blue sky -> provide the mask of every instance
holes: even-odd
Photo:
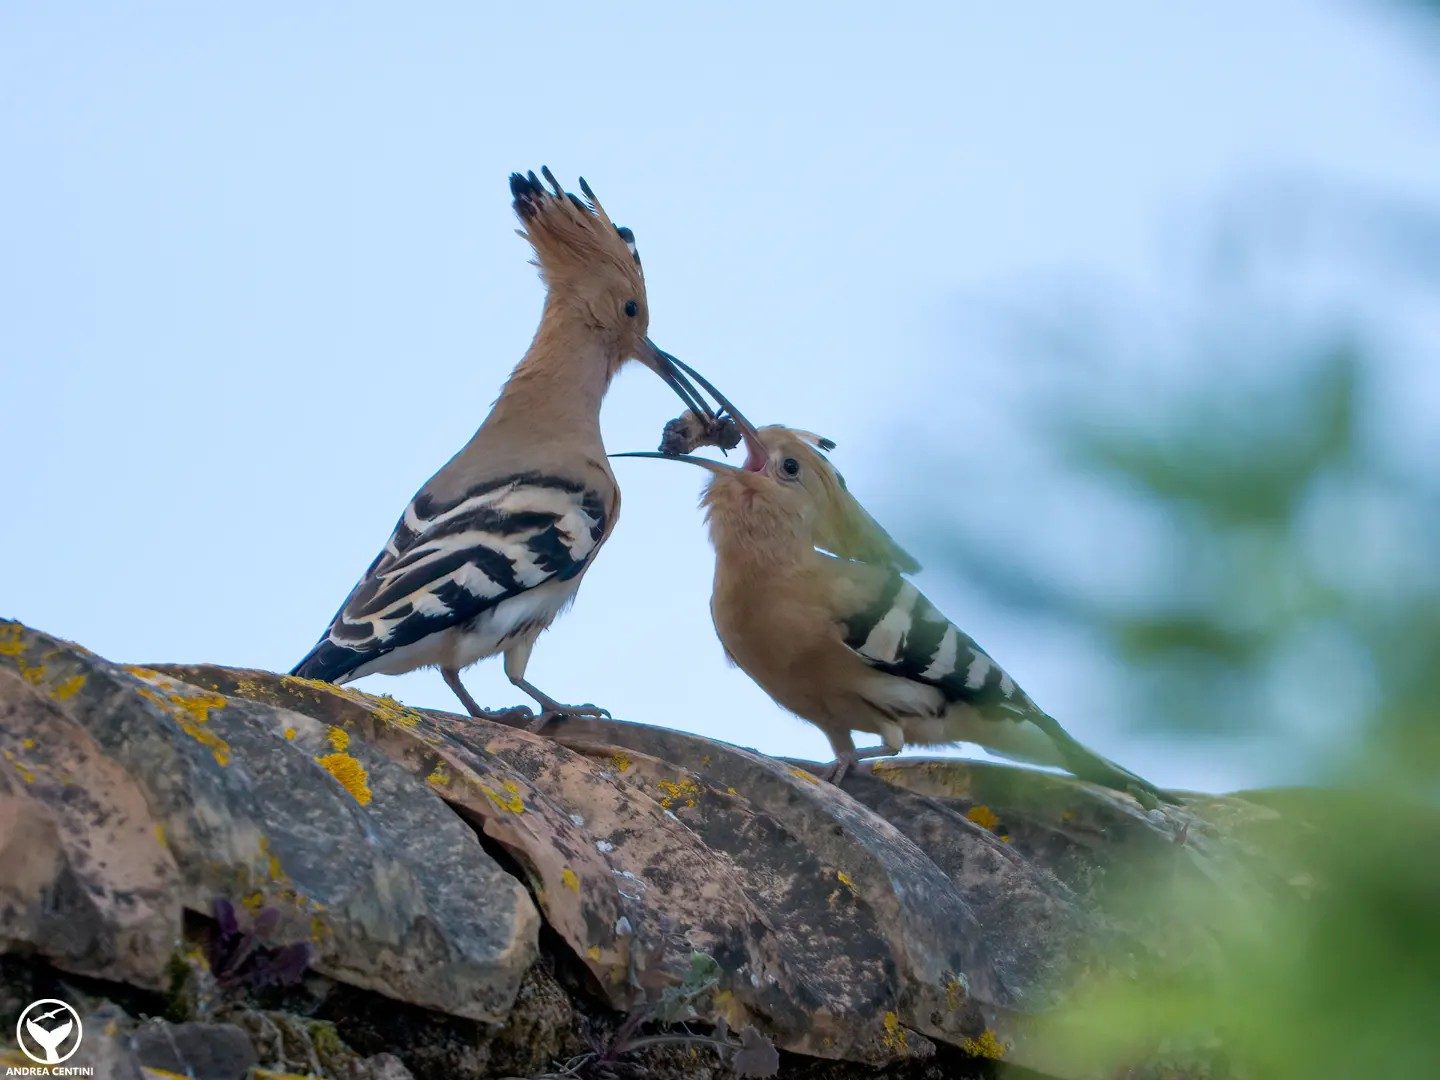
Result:
[[[994,4],[826,6],[824,16],[736,4],[705,15],[644,3],[602,20],[593,7],[433,5],[402,19],[382,6],[257,4],[225,10],[32,3],[0,9],[0,197],[6,209],[6,258],[0,261],[0,414],[13,461],[0,506],[0,611],[120,660],[208,661],[285,670],[308,649],[413,492],[474,430],[533,332],[543,295],[509,210],[506,174],[547,163],[567,182],[584,173],[617,220],[635,229],[648,274],[654,339],[712,376],[757,422],[787,421],[837,438],[837,461],[854,488],[903,541],[922,548],[914,499],[937,489],[966,498],[917,446],[974,436],[998,472],[1026,483],[1028,433],[986,426],[991,404],[1034,373],[995,371],[966,339],[965,311],[1024,303],[1042,282],[1065,279],[1144,294],[1234,192],[1299,176],[1404,196],[1431,197],[1440,162],[1435,85],[1402,17],[1388,9],[1334,3],[1054,6],[1039,14]],[[529,677],[560,700],[595,700],[627,719],[673,725],[782,754],[823,756],[826,742],[725,664],[708,619],[711,555],[695,508],[699,473],[639,460],[619,465],[625,513],[573,609],[537,646]],[[1127,740],[1086,674],[1087,653],[1064,635],[988,607],[933,568],[920,583],[1083,740],[1167,784],[1220,787],[1277,779],[1277,767]],[[657,379],[636,368],[615,384],[603,418],[610,449],[651,448],[677,403]],[[361,682],[419,705],[454,706],[437,674]],[[482,702],[518,700],[493,661],[466,678]]]

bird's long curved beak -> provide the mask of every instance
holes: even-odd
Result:
[[[711,420],[717,418],[696,387],[695,382],[710,394],[722,411],[734,421],[746,446],[749,462],[764,463],[768,453],[754,425],[707,379],[692,367],[657,346],[647,337],[644,342],[651,355],[641,357],[642,361],[659,375],[696,414]],[[685,456],[675,456],[675,460],[688,460],[697,463],[707,460]]]
[[[656,458],[661,460],[688,463],[699,466],[717,474],[745,471],[738,467],[723,462],[688,454],[669,454],[653,451],[635,451],[609,454],[610,458],[632,457],[637,458]]]
[[[679,397],[688,409],[707,419],[715,419],[715,413],[688,377],[677,358],[660,348],[647,337],[637,358],[659,376]]]

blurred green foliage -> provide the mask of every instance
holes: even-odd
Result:
[[[1045,1032],[1067,1071],[1114,1077],[1409,1078],[1440,1076],[1440,461],[1434,460],[1440,319],[1435,280],[1440,208],[1362,214],[1340,201],[1331,233],[1364,238],[1354,251],[1330,251],[1347,309],[1296,300],[1316,276],[1312,254],[1266,250],[1263,213],[1228,221],[1220,231],[1225,266],[1179,302],[1207,314],[1172,321],[1164,358],[1173,368],[1137,389],[1136,374],[1152,366],[1117,361],[1155,348],[1126,326],[1145,322],[1145,307],[1076,312],[1068,337],[1030,335],[1010,361],[1023,366],[1051,348],[1046,370],[1063,389],[1025,414],[1047,418],[1051,471],[1070,500],[1104,509],[1074,527],[1094,531],[1036,552],[987,534],[984,514],[955,523],[957,563],[967,580],[1004,603],[1070,622],[1112,662],[1118,697],[1131,697],[1138,735],[1164,735],[1181,754],[1188,735],[1231,741],[1234,755],[1251,754],[1257,732],[1295,750],[1274,772],[1304,778],[1298,787],[1246,793],[1258,817],[1239,823],[1207,799],[1194,803],[1195,835],[1223,839],[1239,856],[1212,864],[1214,888],[1198,889],[1141,864],[1122,877],[1116,903],[1172,930],[1172,946],[1142,959],[1112,954],[1090,964]],[[1120,548],[1132,571],[1128,586],[1086,564],[1083,553]],[[1440,28],[1440,4],[1418,9]],[[1430,408],[1430,439],[1413,421]]]
[[[1307,759],[1305,788],[1251,793],[1257,805],[1278,813],[1277,827],[1234,838],[1277,873],[1260,886],[1254,873],[1222,874],[1214,890],[1195,891],[1137,865],[1120,902],[1174,928],[1175,947],[1136,966],[1111,957],[1065,996],[1071,1004],[1049,1029],[1060,1057],[1101,1075],[1132,1077],[1424,1077],[1440,1075],[1440,467],[1395,455],[1378,386],[1383,376],[1417,387],[1438,377],[1426,362],[1398,364],[1352,334],[1297,334],[1284,364],[1257,353],[1255,378],[1236,378],[1235,345],[1247,338],[1220,325],[1196,330],[1193,370],[1206,371],[1206,351],[1220,346],[1232,354],[1169,396],[1150,396],[1143,411],[1068,392],[1055,426],[1055,469],[1076,475],[1078,496],[1108,488],[1148,523],[1128,537],[1137,566],[1165,566],[1140,589],[1097,588],[1058,566],[1016,565],[1013,555],[995,554],[970,565],[1004,569],[990,580],[1007,596],[1024,580],[1028,603],[1074,621],[1113,658],[1115,670],[1145,702],[1140,726],[1167,731],[1181,748],[1185,731],[1236,735],[1235,754],[1254,731],[1285,731],[1277,713],[1288,696],[1308,705],[1326,735]]]
[[[1396,358],[1377,343],[1387,335],[1293,325],[1250,299],[1238,320],[1225,309],[1183,335],[1175,350],[1189,360],[1172,393],[1146,390],[1143,409],[1106,395],[1120,380],[1085,379],[1093,394],[1067,389],[1052,426],[1055,471],[1074,477],[1076,498],[1105,491],[1146,525],[1125,536],[1146,587],[1117,590],[1064,566],[1068,548],[1056,544],[1051,565],[1023,565],[1009,549],[968,560],[972,581],[1076,623],[1109,655],[1126,688],[1144,700],[1141,725],[1171,734],[1234,735],[1237,755],[1255,731],[1285,732],[1287,705],[1303,705],[1326,736],[1311,741],[1304,787],[1250,794],[1274,826],[1227,834],[1273,875],[1221,874],[1213,891],[1177,886],[1143,866],[1134,867],[1120,902],[1174,928],[1175,947],[1138,964],[1111,957],[1065,996],[1070,1003],[1048,1031],[1061,1057],[1099,1075],[1134,1077],[1424,1077],[1440,1075],[1440,463],[1409,458],[1393,434],[1384,386],[1424,390],[1438,378],[1433,357]],[[1268,325],[1267,348],[1246,327],[1257,313]],[[987,549],[972,535],[960,542],[970,555]],[[1094,342],[1093,357],[1110,355],[1115,342]]]

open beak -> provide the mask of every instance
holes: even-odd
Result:
[[[714,420],[715,414],[683,370],[678,359],[656,346],[647,336],[637,358],[659,376],[676,394],[689,409],[708,420]]]
[[[659,375],[696,414],[710,421],[717,418],[696,388],[695,382],[712,396],[722,411],[722,415],[729,417],[739,430],[747,450],[747,459],[744,467],[747,471],[760,472],[768,460],[768,451],[759,437],[757,429],[718,389],[696,370],[658,347],[647,337],[644,343],[651,355],[641,357],[642,361]],[[699,464],[708,460],[687,455],[675,455],[673,460],[684,460]]]

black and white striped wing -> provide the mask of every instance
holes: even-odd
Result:
[[[842,613],[843,642],[873,667],[897,676],[938,687],[948,701],[967,703],[985,715],[1029,719],[1041,711],[1017,684],[973,639],[948,620],[913,584],[897,573],[873,574],[866,567],[864,588],[859,591],[851,610]]]
[[[535,473],[521,473],[487,481],[468,490],[460,498],[441,502],[422,492],[408,506],[387,544],[334,617],[326,633],[291,674],[334,681],[389,652],[443,630],[468,623],[505,600],[552,580],[570,580],[583,572],[608,532],[606,507],[602,495],[577,481]]]

